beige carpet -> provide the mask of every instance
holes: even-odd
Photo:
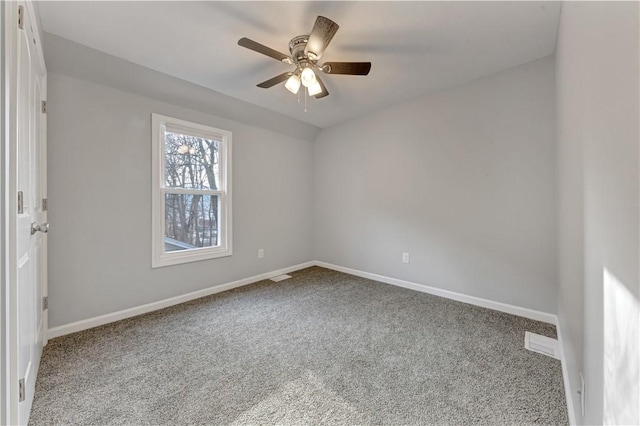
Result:
[[[163,424],[172,425],[201,424],[490,424],[568,424],[560,362],[523,348],[525,330],[556,337],[553,326],[316,267],[293,273],[293,278],[279,283],[265,281],[138,317],[49,341],[43,356],[31,418],[31,424]]]

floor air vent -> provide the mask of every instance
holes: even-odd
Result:
[[[526,331],[525,334],[525,348],[531,351],[543,354],[552,357],[556,359],[560,359],[558,347],[558,340],[537,334]]]
[[[285,275],[281,275],[270,278],[271,281],[277,282],[291,278],[291,275],[289,275],[283,274]]]

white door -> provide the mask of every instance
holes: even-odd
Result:
[[[16,231],[17,322],[16,326],[17,342],[17,371],[19,382],[18,424],[27,424],[34,394],[36,377],[46,334],[46,316],[43,310],[43,297],[46,292],[46,232],[48,228],[46,205],[46,162],[45,133],[46,125],[44,104],[46,89],[46,72],[34,19],[29,3],[18,2],[18,11],[21,21],[18,27],[17,47],[16,100],[16,150],[17,156],[16,173],[18,196]]]

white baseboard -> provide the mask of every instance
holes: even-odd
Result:
[[[311,261],[289,267],[257,275],[247,278],[174,297],[119,311],[55,327],[48,329],[47,338],[50,339],[99,326],[168,307],[221,292],[243,286],[315,265],[315,262]]]
[[[311,266],[317,266],[369,279],[442,297],[519,316],[556,325],[556,316],[552,314],[480,298],[407,281],[380,275],[319,261],[311,261],[220,285],[159,301],[79,321],[51,328],[48,331],[47,338],[49,339],[113,322],[146,313],[217,293],[250,284],[279,275],[284,274]]]
[[[570,426],[576,426],[576,417],[574,409],[573,400],[573,395],[570,384],[567,363],[564,348],[564,343],[562,337],[561,328],[558,317],[556,317],[556,327],[558,338],[559,345],[560,349],[560,358],[562,369],[563,381],[565,393],[566,402],[568,411],[568,417]]]
[[[357,270],[350,268],[323,262],[316,261],[315,265],[345,273],[369,279],[434,295],[490,309],[515,315],[551,324],[556,324],[556,316],[552,314],[544,312],[516,306],[477,297],[454,292],[416,283]]]

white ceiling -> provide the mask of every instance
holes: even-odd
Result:
[[[281,2],[71,2],[40,2],[39,7],[43,30],[98,50],[321,127],[326,127],[363,114],[456,85],[549,55],[554,53],[560,9],[559,2]],[[287,54],[289,41],[293,36],[309,33],[317,15],[327,16],[341,26],[321,61],[372,61],[372,70],[368,76],[327,75],[322,77],[331,95],[319,100],[309,98],[308,113],[281,84],[270,89],[257,88],[256,84],[294,67],[238,46],[238,38],[247,37]]]

